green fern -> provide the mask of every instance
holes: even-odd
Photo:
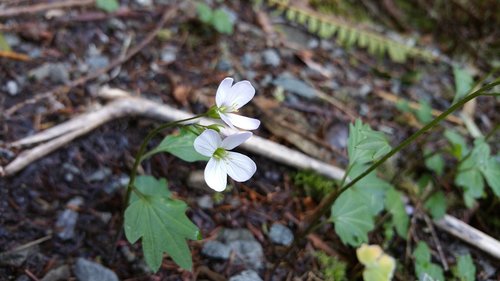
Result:
[[[267,0],[267,3],[283,13],[288,20],[301,24],[306,26],[309,32],[316,34],[324,39],[329,39],[335,36],[338,43],[343,46],[349,48],[356,45],[362,48],[366,48],[370,54],[380,56],[387,54],[391,60],[401,63],[405,62],[408,57],[416,57],[431,61],[437,58],[431,52],[395,41],[375,32],[366,30],[349,23],[342,19],[323,15],[312,11],[301,9],[290,4],[288,0]]]

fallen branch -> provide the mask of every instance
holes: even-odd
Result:
[[[62,1],[51,3],[44,3],[33,5],[23,6],[6,9],[0,12],[0,17],[10,17],[25,14],[37,13],[40,12],[53,9],[59,9],[72,7],[79,6],[86,6],[94,4],[95,0],[70,0],[66,1]]]
[[[185,119],[194,115],[174,108],[167,105],[161,104],[142,98],[132,97],[126,92],[115,89],[104,88],[100,90],[99,96],[113,99],[110,103],[95,111],[86,113],[66,122],[32,136],[14,142],[11,146],[25,146],[47,141],[47,142],[22,153],[2,170],[0,166],[0,175],[4,177],[13,175],[28,165],[105,123],[118,118],[134,116],[141,116],[166,121]],[[301,169],[309,169],[333,179],[340,180],[346,172],[339,168],[310,157],[305,154],[257,136],[254,136],[242,145],[243,148],[256,154],[261,155],[278,162]],[[484,251],[494,257],[500,260],[500,242],[484,233],[449,215],[439,221],[435,222],[436,226],[454,236]],[[228,134],[234,132],[230,129],[224,129],[221,133]],[[211,121],[201,120],[203,124]]]

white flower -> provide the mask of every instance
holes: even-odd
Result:
[[[257,129],[260,125],[260,121],[257,119],[247,117],[236,114],[233,112],[238,112],[239,109],[250,101],[255,96],[255,90],[249,81],[240,81],[233,85],[233,78],[225,78],[220,84],[216,93],[216,100],[217,112],[222,120],[232,128],[237,127],[244,130],[252,130]]]
[[[219,134],[215,131],[211,129],[207,129],[194,140],[194,149],[199,153],[210,158],[204,172],[205,180],[209,187],[219,192],[224,190],[227,185],[227,175],[238,182],[244,182],[251,178],[256,171],[256,163],[247,156],[236,152],[228,151],[240,145],[253,135],[249,132],[238,133],[231,135],[222,140]]]

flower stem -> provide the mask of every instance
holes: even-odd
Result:
[[[469,101],[479,96],[483,95],[484,92],[500,84],[500,78],[497,78],[492,82],[473,92],[454,104],[449,108],[425,126],[403,141],[380,159],[374,163],[365,171],[342,187],[338,190],[334,190],[325,197],[316,208],[311,215],[307,216],[305,220],[306,225],[300,233],[299,237],[302,237],[306,235],[313,229],[315,224],[323,215],[327,213],[331,206],[342,193],[353,186],[364,177],[369,174],[395,154],[410,144],[416,139],[431,129],[453,112],[460,108]]]

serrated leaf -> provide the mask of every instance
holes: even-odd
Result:
[[[142,176],[137,178],[135,186],[142,194],[140,197],[136,195],[132,196],[124,215],[124,223],[125,235],[130,243],[134,243],[141,238],[144,255],[146,262],[151,269],[156,272],[160,268],[162,261],[164,251],[181,267],[191,271],[192,265],[191,254],[186,239],[196,240],[199,234],[199,230],[189,219],[185,214],[187,207],[185,203],[179,200],[174,200],[169,197],[170,193],[167,188],[165,180],[158,180],[153,177],[147,176]]]
[[[409,218],[406,212],[404,203],[402,199],[402,194],[393,188],[392,188],[387,191],[385,201],[386,209],[392,216],[392,220],[398,234],[401,238],[406,239],[409,223]]]
[[[377,160],[391,150],[391,148],[384,134],[373,130],[366,124],[362,124],[361,120],[357,119],[354,124],[350,124],[349,131],[348,147],[349,165],[354,165],[357,163],[362,164]]]
[[[432,280],[439,281],[444,281],[444,276],[443,271],[441,267],[431,262],[431,255],[430,250],[426,243],[421,240],[417,245],[416,249],[414,250],[413,255],[415,259],[415,268],[416,274],[419,280],[420,281],[428,281]]]
[[[184,127],[177,135],[170,135],[166,136],[160,144],[155,148],[143,156],[143,160],[155,154],[163,152],[171,153],[173,155],[183,160],[188,162],[203,161],[208,161],[209,158],[202,155],[197,152],[194,148],[193,143],[197,136],[192,132]]]
[[[456,277],[461,281],[472,281],[476,280],[476,268],[473,262],[472,258],[470,254],[465,254],[467,255],[461,255],[457,257],[457,263],[453,271]]]
[[[495,158],[491,157],[487,162],[485,166],[480,168],[482,174],[493,191],[495,195],[500,197],[500,163]]]
[[[368,245],[364,244],[356,250],[356,254],[358,259],[365,267],[363,273],[363,277],[364,281],[388,281],[392,279],[396,265],[394,258],[384,253],[380,246],[376,245]]]
[[[113,12],[119,9],[119,4],[117,0],[96,0],[96,7],[100,9],[109,13]]]
[[[473,85],[473,78],[471,74],[465,69],[457,67],[453,67],[453,71],[455,83],[455,98],[454,96],[453,104],[462,99],[468,94],[471,89]]]
[[[206,23],[210,23],[212,19],[213,15],[213,11],[212,10],[207,4],[200,2],[199,2],[196,7],[198,17],[202,22]]]
[[[374,216],[378,214],[383,210],[384,206],[384,199],[386,191],[392,187],[389,183],[383,180],[378,177],[375,171],[373,171],[357,182],[351,189],[358,197],[364,201],[367,208],[370,213]],[[368,169],[369,165],[354,165],[349,172],[349,176],[352,178],[355,178],[367,169]]]
[[[421,123],[426,124],[433,120],[432,113],[432,109],[429,102],[422,100],[419,104],[420,106],[418,110],[416,111],[416,115],[418,119]]]
[[[424,205],[424,208],[430,213],[434,220],[438,220],[445,216],[447,205],[446,198],[443,192],[439,191],[438,191],[428,198]]]
[[[374,224],[372,216],[363,199],[350,189],[348,189],[339,196],[332,206],[331,211],[331,219],[334,223],[336,233],[338,234],[343,243],[349,244],[353,246],[357,246],[368,241],[368,232],[374,228]]]
[[[460,160],[463,157],[468,154],[469,150],[468,149],[466,140],[459,134],[455,131],[453,130],[447,129],[444,134],[448,141],[451,143],[452,147],[452,153],[456,158]]]
[[[437,153],[434,153],[434,154],[428,157],[426,156],[425,159],[425,163],[426,167],[432,171],[434,171],[438,176],[442,176],[444,169],[445,163],[443,158],[441,154]],[[425,155],[428,155],[432,153],[433,152],[427,151],[426,150]]]
[[[218,9],[214,11],[212,18],[212,23],[215,29],[219,32],[225,34],[229,34],[229,35],[233,33],[233,24],[230,19],[229,16],[225,11],[221,9]]]
[[[296,11],[292,9],[288,9],[286,12],[286,18],[291,21],[292,21],[296,18],[297,14],[297,12]]]
[[[308,18],[307,14],[300,11],[296,12],[298,13],[297,18],[297,22],[301,24],[306,24]]]
[[[319,29],[318,34],[321,37],[325,39],[327,39],[331,37],[335,33],[336,29],[335,25],[325,22],[322,22]]]
[[[430,250],[426,243],[421,241],[421,242],[418,243],[413,253],[414,259],[415,257],[415,262],[419,264],[424,264],[430,262],[431,258],[431,255]]]

